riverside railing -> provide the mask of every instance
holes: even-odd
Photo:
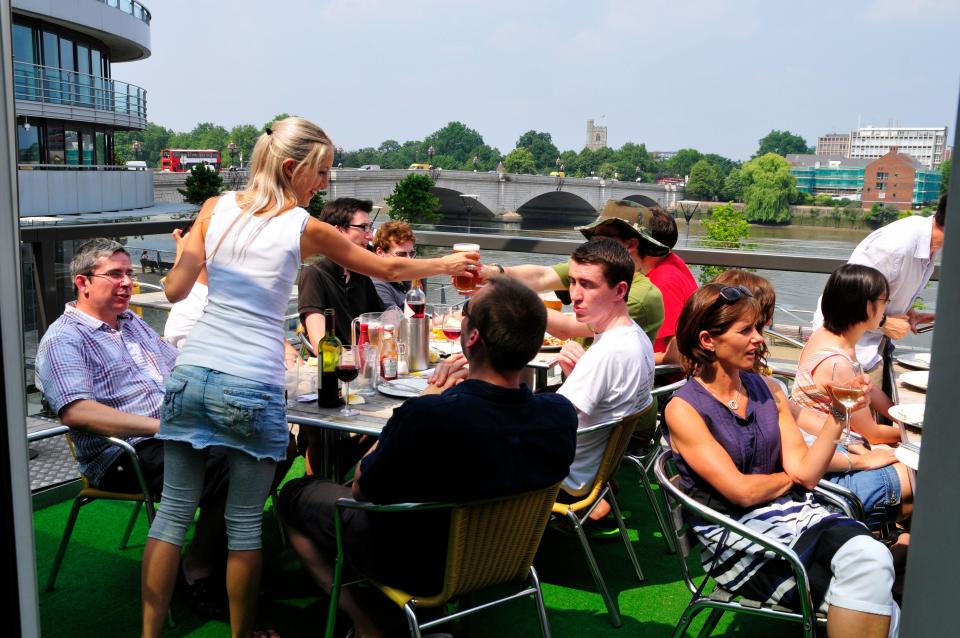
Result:
[[[14,61],[14,90],[16,99],[39,102],[47,104],[89,108],[137,117],[146,123],[146,91],[141,87],[109,78],[53,67]]]

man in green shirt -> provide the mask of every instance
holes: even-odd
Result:
[[[644,244],[645,254],[660,249],[667,253],[670,249],[652,237],[644,222],[650,215],[647,208],[628,200],[609,200],[596,220],[587,226],[577,227],[588,240],[594,237],[607,237],[617,240],[626,248],[634,263],[635,273],[628,292],[627,303],[629,315],[653,341],[664,319],[664,308],[661,292],[646,278],[641,269],[640,244]],[[483,266],[480,273],[482,279],[502,274],[517,279],[538,292],[567,290],[569,286],[569,261],[550,267],[546,266],[528,265],[505,267],[495,264]],[[547,331],[553,336],[563,339],[594,336],[589,324],[580,323],[572,316],[549,310],[548,315]]]

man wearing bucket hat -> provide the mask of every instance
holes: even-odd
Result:
[[[664,320],[664,305],[661,293],[642,272],[642,262],[644,255],[661,250],[664,255],[670,252],[670,248],[654,238],[644,221],[651,217],[650,209],[631,201],[610,199],[591,224],[577,228],[588,240],[598,236],[615,239],[626,248],[634,263],[634,275],[628,292],[627,303],[628,313],[653,342]],[[551,267],[532,265],[505,267],[498,264],[484,265],[480,273],[481,279],[501,275],[505,275],[519,280],[529,287],[539,292],[552,291],[566,291],[569,287],[569,260]],[[588,324],[580,323],[573,317],[549,310],[547,330],[553,336],[564,339],[594,336]]]

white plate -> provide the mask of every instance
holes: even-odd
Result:
[[[929,371],[911,371],[899,375],[899,379],[901,383],[926,391],[928,383]]]
[[[898,421],[918,428],[922,427],[924,415],[925,404],[921,403],[913,404],[902,404],[891,406],[889,412],[892,417]]]
[[[914,470],[918,470],[919,460],[919,453],[901,446],[894,449],[895,457],[906,466]]]
[[[408,398],[420,396],[421,392],[428,386],[428,378],[407,377],[407,378],[393,380],[380,383],[377,387],[378,391],[387,396],[398,398]]]
[[[931,353],[913,353],[911,354],[905,354],[896,358],[898,363],[905,367],[920,370],[930,370]]]

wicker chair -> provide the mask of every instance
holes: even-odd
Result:
[[[615,627],[621,627],[622,621],[616,599],[611,595],[602,575],[582,526],[584,522],[604,498],[609,502],[617,522],[622,540],[638,579],[642,582],[644,577],[631,543],[616,499],[611,488],[610,480],[619,468],[632,434],[638,423],[656,409],[656,402],[652,402],[646,409],[619,420],[582,429],[577,434],[581,435],[606,430],[611,431],[606,448],[592,486],[588,492],[574,503],[566,504],[557,502],[553,506],[553,514],[560,516],[565,516],[571,523],[579,540],[591,573],[604,601],[611,623]]]
[[[337,553],[325,637],[332,638],[341,588],[351,583],[343,584],[344,550],[342,540],[342,510],[353,509],[374,512],[404,512],[447,509],[451,511],[445,572],[441,592],[431,597],[418,597],[385,584],[371,581],[390,599],[403,609],[412,636],[420,637],[420,631],[515,599],[533,595],[536,603],[542,636],[550,638],[549,626],[538,577],[532,563],[547,523],[558,489],[557,485],[527,493],[468,503],[414,503],[379,505],[347,499],[338,499],[335,515]],[[452,599],[496,585],[527,580],[524,588],[507,596],[472,607],[460,610],[421,624],[416,615],[416,609],[443,607]]]
[[[91,486],[87,478],[82,476],[82,488],[74,499],[70,514],[53,563],[46,587],[46,591],[54,591],[56,580],[80,510],[85,505],[98,500],[127,501],[135,504],[121,541],[120,550],[126,549],[131,534],[141,508],[145,503],[148,524],[152,524],[155,513],[154,502],[159,500],[159,495],[152,495],[145,479],[135,450],[127,441],[114,437],[101,437],[112,445],[121,448],[126,455],[137,477],[141,491],[136,493],[126,493],[106,491]],[[71,452],[76,459],[76,449],[70,433],[66,433],[65,436]]]
[[[818,626],[826,627],[826,615],[817,612],[813,605],[807,572],[799,557],[793,549],[777,541],[757,533],[736,521],[698,502],[683,492],[679,485],[679,477],[672,463],[670,453],[664,452],[657,457],[654,464],[654,474],[663,491],[668,508],[668,519],[676,544],[682,576],[692,596],[673,633],[674,638],[683,637],[693,619],[704,609],[711,609],[710,614],[699,635],[706,638],[713,631],[724,612],[728,611],[797,622],[801,624],[804,638],[816,638]],[[706,574],[700,584],[694,582],[688,564],[689,557],[697,553],[699,541],[686,524],[682,510],[686,510],[695,516],[713,522],[761,546],[790,565],[799,591],[800,611],[744,598],[717,586],[709,588],[710,574]],[[816,498],[849,514],[853,509],[845,498],[816,487]]]

